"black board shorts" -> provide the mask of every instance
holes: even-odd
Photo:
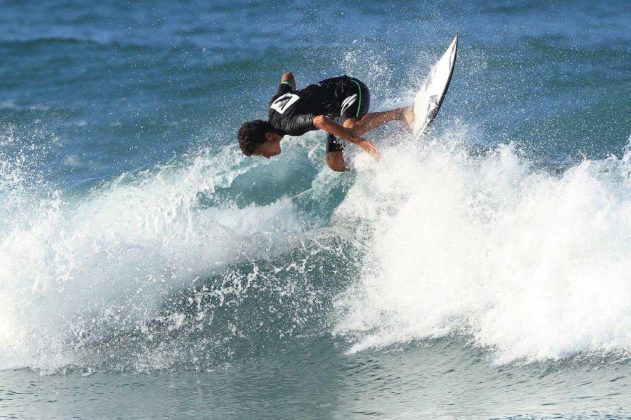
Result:
[[[335,117],[336,121],[342,124],[346,120],[351,118],[355,119],[359,119],[368,113],[370,105],[370,93],[368,87],[357,78],[347,77],[343,82],[338,96],[340,100],[340,115]],[[343,151],[346,145],[347,141],[339,139],[329,133],[327,144],[326,153],[332,152]]]

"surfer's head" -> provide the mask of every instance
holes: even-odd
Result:
[[[268,159],[281,153],[280,141],[282,137],[271,125],[268,121],[259,120],[255,120],[244,123],[239,130],[238,135],[239,144],[242,151],[246,156],[262,156]]]

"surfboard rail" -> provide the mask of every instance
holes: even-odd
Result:
[[[422,86],[417,93],[415,98],[414,109],[415,118],[414,127],[414,135],[416,139],[422,136],[427,130],[437,115],[441,107],[449,87],[452,78],[457,56],[457,50],[459,38],[459,34],[457,33],[447,49],[436,63],[432,67]]]

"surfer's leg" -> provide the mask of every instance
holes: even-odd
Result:
[[[340,117],[341,117],[344,127],[354,130],[360,136],[369,131],[385,123],[392,121],[405,121],[411,129],[412,127],[414,118],[412,108],[397,108],[389,111],[369,113],[370,103],[370,92],[367,86],[359,80],[354,78],[349,78],[344,90]]]
[[[346,143],[342,140],[338,139],[333,135],[329,135],[327,140],[326,159],[327,164],[329,168],[335,171],[341,172],[348,171],[349,169],[344,160],[343,151]]]
[[[392,121],[405,121],[411,128],[414,119],[413,112],[410,108],[399,108],[388,111],[369,113],[366,114],[360,118],[349,118],[343,121],[343,126],[346,128],[352,129],[360,136],[369,131],[385,123]]]

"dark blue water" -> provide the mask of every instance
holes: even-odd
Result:
[[[629,141],[631,134],[631,8],[625,1],[552,3],[531,0],[520,2],[319,2],[112,2],[89,5],[74,1],[0,3],[0,406],[0,415],[24,417],[384,417],[629,416],[631,321],[631,198]],[[283,140],[283,154],[271,160],[244,157],[235,142],[241,122],[266,116],[266,106],[283,71],[293,70],[299,86],[346,72],[370,86],[373,111],[411,104],[427,72],[457,31],[460,35],[458,61],[447,98],[431,132],[418,143],[396,122],[369,134],[384,156],[379,164],[349,147],[352,173],[332,173],[324,163],[324,133]]]

